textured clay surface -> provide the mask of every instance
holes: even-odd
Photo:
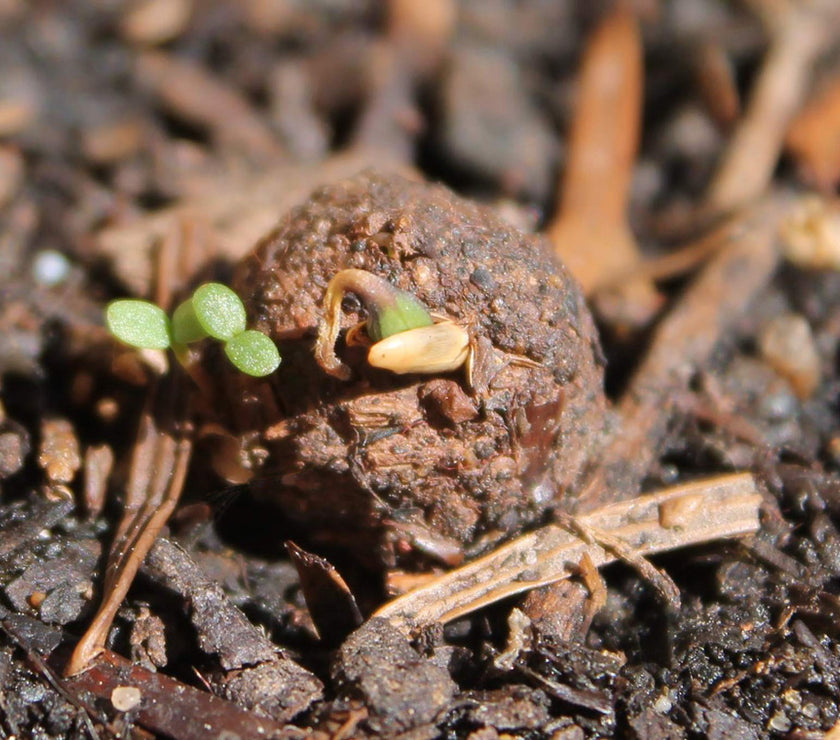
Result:
[[[539,237],[519,233],[488,209],[460,199],[444,188],[368,172],[320,190],[290,213],[236,269],[233,286],[245,299],[250,321],[277,340],[284,360],[278,373],[260,382],[230,378],[228,397],[241,431],[259,432],[269,453],[257,489],[277,502],[290,520],[302,523],[315,541],[347,548],[367,563],[416,565],[428,557],[452,564],[479,536],[511,533],[536,520],[551,505],[567,506],[604,428],[605,408],[597,333],[577,285]],[[328,376],[316,363],[312,351],[327,283],[338,270],[352,267],[371,271],[419,297],[433,311],[468,329],[475,345],[473,382],[470,387],[463,370],[443,376],[397,375],[367,366],[364,349],[338,344],[338,354],[354,371],[347,383]],[[351,295],[344,300],[344,329],[366,318],[360,303]],[[538,362],[537,368],[517,363],[518,357]]]

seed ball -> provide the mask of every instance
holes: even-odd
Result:
[[[353,557],[381,566],[416,567],[435,559],[455,563],[461,550],[482,538],[509,535],[539,520],[549,506],[571,507],[586,464],[603,433],[606,408],[597,332],[578,286],[541,237],[519,233],[488,209],[462,199],[442,187],[369,172],[320,190],[284,218],[235,269],[233,286],[246,303],[250,324],[276,340],[284,360],[277,373],[264,380],[227,377],[229,409],[241,433],[259,431],[270,454],[253,487],[257,494],[271,498],[311,541],[346,549]],[[353,370],[349,382],[330,377],[316,362],[312,351],[329,279],[344,268],[358,268],[381,276],[470,332],[474,346],[472,387],[463,369],[441,375],[397,375],[369,366],[364,348],[337,345],[338,354]],[[350,295],[344,301],[343,329],[367,319],[362,304]]]

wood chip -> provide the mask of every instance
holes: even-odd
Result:
[[[113,451],[107,444],[89,446],[85,452],[84,469],[84,498],[85,506],[88,516],[95,518],[102,512],[106,500],[107,484],[114,461]]]
[[[836,3],[832,0],[818,0],[807,4],[767,2],[756,3],[770,21],[772,39],[771,44],[753,87],[745,113],[735,131],[707,192],[705,211],[709,214],[726,214],[758,198],[767,189],[781,152],[788,127],[804,99],[813,64],[832,37],[830,30],[838,20]]]

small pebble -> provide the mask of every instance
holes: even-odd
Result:
[[[119,686],[114,688],[111,694],[111,701],[114,708],[118,711],[127,712],[138,706],[142,700],[142,693],[138,688],[127,686]]]
[[[70,422],[64,419],[47,419],[42,422],[41,429],[41,441],[38,459],[38,463],[45,471],[47,477],[51,483],[70,483],[74,478],[82,463],[78,439]]]
[[[812,703],[808,703],[803,705],[801,711],[802,715],[812,720],[817,720],[820,715],[820,711],[818,706]]]
[[[805,318],[797,314],[787,314],[772,319],[762,330],[759,337],[759,347],[763,358],[777,373],[787,379],[791,384],[798,397],[802,400],[808,399],[819,385],[821,373],[820,360],[810,326]]]
[[[789,731],[792,725],[791,720],[782,712],[778,712],[770,718],[768,725],[771,730],[782,733]]]
[[[804,269],[840,269],[840,209],[836,201],[829,201],[819,196],[809,195],[802,198],[791,211],[790,215],[781,224],[780,231],[783,253],[788,260]]]
[[[660,714],[667,714],[673,707],[673,701],[671,697],[671,693],[669,690],[665,689],[654,702],[653,707],[656,712]]]
[[[29,595],[27,600],[32,607],[36,609],[40,607],[47,595],[44,591],[36,591]]]
[[[64,282],[68,277],[70,270],[70,263],[66,256],[59,252],[54,250],[49,249],[40,251],[35,257],[32,264],[32,274],[35,281],[44,286],[48,287],[58,285]]]

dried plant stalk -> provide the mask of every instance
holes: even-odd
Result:
[[[84,635],[74,650],[65,669],[66,675],[74,675],[85,670],[104,648],[111,625],[144,558],[177,505],[186,476],[192,445],[188,438],[177,439],[172,435],[158,428],[148,411],[142,418],[132,463],[123,514],[109,554],[101,606]]]
[[[779,258],[777,239],[779,222],[790,207],[787,198],[773,195],[726,222],[708,236],[709,245],[719,241],[727,246],[719,250],[689,286],[675,306],[657,327],[646,355],[618,404],[622,424],[605,446],[598,465],[578,500],[578,511],[594,508],[611,499],[618,490],[630,496],[640,490],[641,482],[659,453],[671,418],[669,409],[699,369],[705,367],[720,339],[773,275]]]
[[[598,567],[618,559],[608,547],[586,541],[557,525],[549,525],[506,544],[492,553],[442,576],[430,583],[390,602],[376,612],[375,616],[384,617],[406,632],[428,624],[450,621],[505,598],[570,577],[583,557],[588,556]],[[761,499],[751,474],[736,474],[674,487],[649,495],[609,505],[580,518],[581,525],[591,530],[608,532],[639,556],[722,538],[740,536],[754,532],[759,528],[758,509]]]
[[[740,114],[741,104],[732,63],[722,45],[717,40],[705,39],[698,45],[695,62],[695,72],[700,94],[707,109],[718,126],[727,130],[735,123]]]
[[[806,92],[812,66],[830,38],[831,17],[837,22],[836,8],[832,11],[831,2],[820,0],[812,4],[757,2],[771,26],[772,38],[771,46],[750,95],[745,113],[734,133],[708,191],[703,212],[707,216],[730,212],[760,196],[767,188],[780,155],[786,131]]]
[[[149,51],[140,55],[137,62],[137,74],[142,84],[154,94],[172,112],[184,120],[207,127],[221,138],[235,145],[256,159],[279,160],[284,153],[272,131],[240,92],[211,73],[209,69],[180,57],[159,51]]]

